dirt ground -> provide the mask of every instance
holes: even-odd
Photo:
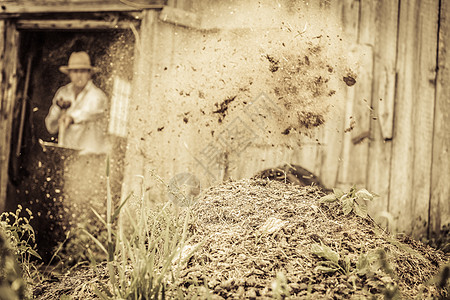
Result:
[[[194,218],[190,225],[190,233],[196,236],[193,243],[204,243],[181,269],[179,280],[171,286],[181,288],[190,300],[195,294],[201,298],[224,299],[270,299],[275,298],[298,299],[379,299],[400,299],[448,299],[448,286],[438,274],[443,267],[449,263],[449,258],[441,252],[407,237],[393,237],[374,224],[370,217],[363,218],[351,213],[345,217],[339,203],[322,204],[318,200],[324,195],[318,188],[310,186],[305,187],[293,186],[278,182],[258,179],[229,182],[208,189],[192,207]],[[60,299],[61,295],[72,295],[74,299],[94,297],[91,287],[107,280],[107,273],[100,277],[90,268],[82,268],[35,287],[35,295],[40,299]],[[326,252],[336,259],[337,265],[330,264],[322,253]]]

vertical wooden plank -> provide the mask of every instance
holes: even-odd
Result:
[[[0,84],[3,82],[3,73],[5,73],[1,71],[4,67],[5,58],[4,60],[5,54],[5,39],[6,35],[5,24],[5,20],[0,20]],[[3,111],[3,107],[4,103],[3,102],[3,97],[0,103],[0,115]],[[2,134],[3,132],[4,131],[0,131]],[[2,95],[1,93],[0,96]]]
[[[329,118],[320,131],[319,139],[320,143],[319,151],[318,155],[321,161],[320,172],[316,175],[320,176],[321,180],[326,187],[331,188],[336,187],[337,183],[337,177],[342,146],[343,126],[344,122],[343,117],[344,104],[342,100],[337,100],[337,102],[332,109],[333,111]]]
[[[413,185],[414,187],[413,198],[414,217],[413,222],[413,236],[417,238],[423,237],[427,235],[429,223],[429,206],[431,183],[431,176],[434,110],[435,106],[436,90],[437,48],[439,9],[439,0],[429,0],[427,1],[420,1],[420,5],[419,9],[420,13],[419,42],[419,64],[417,65],[419,74],[418,81],[419,93],[414,106],[414,119],[415,123],[414,138],[414,162]]]
[[[6,154],[6,142],[5,144],[7,131],[6,128],[6,121],[4,115],[8,116],[8,112],[4,112],[4,106],[6,106],[6,102],[4,98],[3,86],[4,78],[3,79],[4,72],[3,72],[5,65],[5,56],[6,28],[4,20],[0,20],[0,212],[3,212],[5,205],[6,199],[7,177],[7,170],[8,160]]]
[[[135,72],[132,84],[132,94],[128,109],[128,130],[143,127],[142,121],[146,119],[151,111],[147,105],[149,105],[150,94],[152,81],[153,59],[155,51],[155,41],[157,18],[156,11],[144,10],[139,36],[136,38],[135,61],[134,68]],[[124,199],[132,192],[138,197],[140,196],[141,186],[141,181],[140,176],[145,176],[145,167],[144,147],[142,138],[145,132],[139,133],[135,131],[133,132],[127,132],[127,150],[125,156],[125,162],[124,176],[122,188],[122,199]]]
[[[360,43],[373,45],[377,46],[375,60],[376,76],[374,76],[374,86],[376,93],[381,100],[378,104],[379,115],[378,118],[384,139],[392,139],[394,107],[395,75],[396,48],[398,16],[398,0],[390,1],[362,1],[361,6],[360,31],[359,37]]]
[[[0,27],[0,60],[3,62],[0,66],[0,71],[3,77],[0,83],[0,101],[1,105],[0,116],[0,212],[4,210],[6,198],[6,193],[8,178],[8,174],[7,174],[10,151],[11,128],[13,115],[12,114],[14,105],[17,81],[16,78],[16,74],[18,55],[18,32],[16,31],[15,24],[8,21],[2,21]]]
[[[376,15],[374,22],[370,30],[375,37],[374,50],[373,89],[371,106],[373,110],[373,116],[371,120],[367,182],[367,188],[371,191],[377,193],[380,197],[369,203],[369,213],[380,223],[386,224],[384,219],[379,216],[388,211],[389,192],[390,184],[390,172],[394,107],[394,102],[396,79],[397,41],[398,26],[399,18],[398,14],[399,0],[392,0],[390,1],[377,1],[375,9]]]
[[[342,10],[342,21],[344,41],[349,46],[348,63],[356,66],[355,62],[356,56],[356,46],[358,38],[359,23],[359,1],[349,0],[344,0]],[[338,170],[337,180],[339,185],[353,185],[348,175],[354,170],[351,170],[352,165],[351,160],[351,148],[352,143],[350,134],[346,134],[344,130],[342,130],[342,146]],[[349,128],[352,118],[355,95],[355,85],[346,87],[345,105],[343,110],[344,120],[344,129]],[[357,72],[357,69],[352,71]]]
[[[439,1],[435,0],[401,2],[400,11],[399,39],[397,69],[398,75],[397,103],[395,109],[395,122],[391,170],[390,198],[389,209],[397,223],[395,229],[418,237],[426,234],[428,223],[428,213],[430,193],[431,169],[431,152],[435,90],[434,83],[436,66],[437,26]]]
[[[320,128],[318,135],[319,144],[317,157],[320,159],[320,171],[316,175],[320,176],[322,183],[329,188],[337,187],[337,181],[341,151],[343,145],[342,140],[344,129],[344,115],[345,99],[338,98],[333,105],[327,121],[322,128]],[[334,1],[330,1],[328,9],[332,17],[330,19],[340,25],[343,23],[344,0],[338,0]]]
[[[413,131],[413,112],[414,98],[417,92],[414,84],[416,80],[415,65],[414,61],[418,59],[416,51],[417,40],[414,26],[418,12],[417,1],[405,2],[402,1],[400,6],[399,25],[399,34],[397,58],[397,67],[398,77],[396,93],[395,122],[393,142],[389,199],[389,211],[393,216],[395,223],[391,225],[391,230],[396,231],[407,231],[411,234],[412,214],[412,184],[411,173],[413,170],[413,151],[412,147]]]
[[[359,32],[359,36],[358,40],[360,44],[375,46],[376,35],[374,31],[376,29],[374,26],[378,15],[377,5],[383,1],[370,0],[368,1],[361,1],[360,4]]]
[[[108,131],[108,133],[116,136],[123,137],[127,137],[127,125],[129,101],[130,97],[131,89],[131,84],[127,81],[123,79],[118,76],[115,76],[113,82],[113,88],[111,100],[111,104]]]
[[[316,142],[315,142],[313,138],[303,137],[302,140],[302,146],[298,150],[296,149],[295,157],[290,163],[296,164],[300,165],[316,175],[320,175],[320,163],[321,159],[317,156],[320,149]]]
[[[354,87],[355,91],[353,100],[352,121],[354,121],[354,129],[350,131],[351,140],[350,149],[350,156],[347,162],[350,164],[349,173],[347,173],[347,182],[362,187],[366,187],[367,167],[369,143],[370,121],[372,111],[370,105],[372,97],[373,61],[373,55],[372,46],[366,45],[358,45],[356,49],[357,58],[359,62],[359,66],[357,71],[358,77],[357,82]]]
[[[439,41],[438,64],[439,67],[437,77],[436,98],[433,143],[433,151],[430,206],[430,237],[434,237],[439,234],[443,226],[450,224],[450,158],[450,84],[450,58],[447,50],[450,45],[450,1],[442,1],[441,4]]]
[[[345,128],[343,146],[343,153],[339,171],[339,182],[348,185],[356,185],[360,187],[366,187],[368,152],[368,141],[370,130],[371,107],[370,106],[371,101],[373,60],[372,46],[359,44],[353,46],[349,55],[349,63],[356,63],[356,67],[353,71],[357,74],[356,85],[347,88],[347,99],[345,119]]]
[[[350,42],[356,43],[358,40],[359,16],[360,0],[342,0],[342,16],[341,14],[343,28],[343,32],[345,36],[345,41]]]

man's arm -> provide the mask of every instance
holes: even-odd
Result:
[[[105,94],[100,90],[96,90],[89,94],[85,96],[88,97],[85,105],[80,109],[72,111],[68,114],[72,119],[74,124],[86,122],[94,121],[102,117],[106,111],[107,105],[107,99]]]
[[[49,112],[45,119],[45,124],[47,129],[50,134],[55,134],[57,133],[59,128],[58,121],[60,117],[62,111],[60,107],[56,104],[56,100],[58,96],[59,93],[57,92],[52,102],[52,104],[49,110]]]

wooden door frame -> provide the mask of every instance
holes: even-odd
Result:
[[[17,74],[19,74],[20,31],[32,31],[36,30],[47,31],[74,31],[130,29],[134,34],[138,34],[137,29],[140,25],[140,12],[135,11],[130,14],[120,15],[116,12],[105,12],[99,14],[104,16],[103,20],[98,19],[99,13],[95,13],[96,17],[79,19],[73,18],[62,19],[54,14],[47,14],[43,17],[38,19],[30,18],[0,18],[0,57],[3,57],[0,61],[0,213],[4,211],[6,203],[8,180],[9,182],[8,172],[10,156],[13,113],[17,98],[17,87],[19,79]]]
[[[19,34],[15,22],[8,20],[0,20],[0,57],[2,58],[0,61],[0,213],[4,210],[6,198],[6,192],[8,180],[8,167],[10,152],[11,129],[12,123],[13,111],[16,94],[17,82],[17,75],[19,40]]]

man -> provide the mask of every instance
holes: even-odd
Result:
[[[71,82],[58,90],[53,98],[52,105],[46,118],[45,123],[48,131],[52,134],[58,133],[58,144],[65,147],[81,150],[84,153],[106,153],[106,125],[105,114],[107,107],[107,98],[104,92],[93,84],[91,77],[98,69],[91,65],[90,57],[85,51],[72,53],[69,59],[67,66],[62,66],[58,69],[63,73],[68,75]]]

